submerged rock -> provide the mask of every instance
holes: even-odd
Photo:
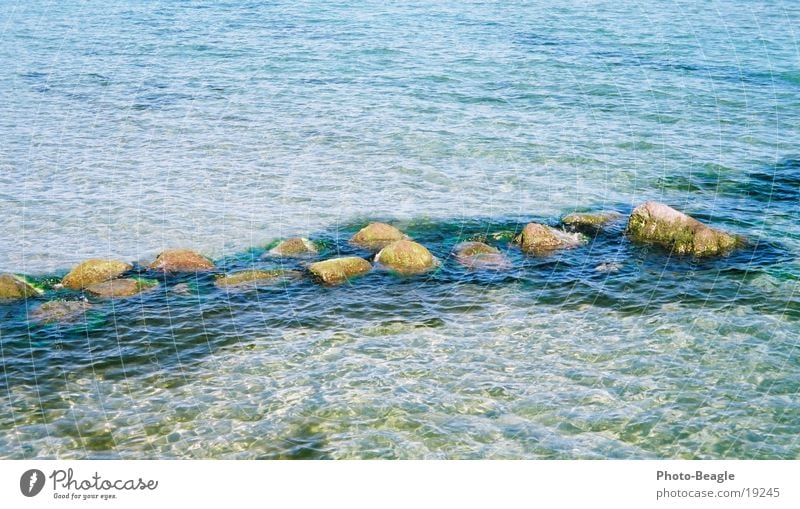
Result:
[[[292,257],[296,257],[311,256],[317,254],[318,250],[315,244],[306,238],[296,237],[283,240],[276,246],[266,253],[271,256]]]
[[[117,279],[88,286],[85,290],[89,293],[98,297],[111,298],[120,298],[133,296],[145,291],[153,288],[158,285],[157,281],[137,279]]]
[[[46,302],[31,312],[31,319],[38,322],[45,323],[70,323],[76,321],[84,316],[85,312],[92,307],[91,304],[85,301],[75,301],[58,300]]]
[[[471,241],[460,243],[454,247],[453,252],[456,261],[467,268],[478,270],[482,269],[489,270],[508,270],[511,266],[511,262],[507,257],[496,248],[482,242]]]
[[[650,201],[636,207],[631,214],[627,224],[626,233],[631,239],[637,242],[657,244],[678,255],[709,256],[726,253],[735,247],[740,242],[737,237],[720,230],[715,229],[701,223],[695,219],[662,203]]]
[[[196,293],[191,286],[187,283],[178,283],[171,288],[171,292],[174,294],[184,296],[188,296]]]
[[[62,283],[64,287],[74,290],[80,290],[94,284],[104,282],[118,277],[132,268],[132,265],[121,261],[97,259],[91,259],[82,263],[77,266],[63,278]]]
[[[365,274],[371,270],[372,266],[369,261],[359,257],[342,257],[318,262],[310,265],[309,270],[316,278],[326,284],[339,284],[353,277]]]
[[[371,250],[379,250],[393,242],[407,238],[402,232],[393,226],[383,223],[371,223],[355,234],[351,239],[351,243],[360,247]]]
[[[420,244],[409,240],[398,240],[384,247],[375,257],[375,261],[388,268],[399,273],[409,275],[423,273],[437,266],[437,262],[429,250]]]
[[[261,285],[277,284],[289,280],[298,279],[303,276],[301,272],[293,270],[275,269],[277,270],[247,270],[229,274],[220,277],[215,280],[215,286],[222,288],[231,288],[254,287]]]
[[[581,213],[572,213],[563,217],[561,221],[564,225],[573,230],[586,230],[595,231],[600,229],[609,224],[622,219],[623,215],[615,211],[601,211],[603,212]]]
[[[191,250],[181,249],[163,251],[148,267],[152,269],[167,272],[200,272],[212,270],[216,267],[209,259]]]
[[[21,277],[14,274],[6,273],[0,275],[0,300],[23,299],[33,297],[44,293],[30,284]]]
[[[528,223],[520,234],[513,241],[519,245],[524,252],[536,255],[546,255],[556,250],[574,248],[582,244],[581,238],[578,234],[572,233],[572,234],[538,223]]]
[[[621,263],[613,261],[609,262],[605,262],[595,267],[594,271],[601,272],[618,272],[623,266]]]

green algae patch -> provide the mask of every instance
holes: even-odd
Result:
[[[161,252],[158,257],[147,267],[151,269],[166,272],[204,272],[212,270],[216,267],[213,262],[207,258],[194,251],[185,249],[174,249]]]
[[[158,285],[158,281],[136,278],[128,279],[117,279],[91,285],[86,288],[86,292],[98,297],[107,298],[119,298],[130,297],[151,289]]]
[[[357,232],[350,240],[351,244],[370,250],[379,250],[393,242],[407,238],[400,230],[395,227],[385,223],[371,223]]]
[[[744,242],[744,239],[710,227],[685,214],[659,202],[647,202],[633,209],[627,225],[626,234],[635,242],[659,245],[678,255],[690,255],[699,257],[725,254]]]
[[[298,279],[303,276],[300,271],[278,269],[274,270],[246,270],[229,274],[219,277],[215,281],[215,285],[220,288],[231,288],[252,287],[260,285],[278,284],[278,283],[290,280]]]
[[[271,245],[267,253],[269,256],[288,257],[304,257],[316,255],[319,251],[318,247],[308,239],[300,237],[293,237],[278,242],[273,246]]]
[[[342,257],[318,262],[310,265],[309,270],[315,278],[325,284],[334,285],[342,283],[354,277],[368,273],[372,269],[372,265],[365,259],[358,257]]]
[[[557,250],[573,248],[577,247],[583,243],[583,239],[579,235],[574,233],[570,234],[556,229],[549,226],[537,223],[530,223],[525,226],[523,230],[514,240],[525,253],[537,255],[547,255]]]
[[[27,281],[24,277],[8,273],[0,274],[0,300],[11,300],[31,298],[39,295],[43,293],[42,289],[37,288]]]
[[[118,277],[124,273],[132,269],[132,265],[124,262],[114,260],[94,259],[90,259],[80,264],[70,271],[62,280],[63,287],[73,290],[81,290],[91,285],[107,281]]]
[[[436,260],[427,248],[420,244],[409,240],[398,240],[384,247],[376,256],[374,261],[392,270],[401,274],[411,275],[426,272],[437,266]]]

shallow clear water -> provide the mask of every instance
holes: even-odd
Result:
[[[649,6],[638,2],[423,2],[251,3],[71,2],[0,4],[0,211],[0,270],[52,278],[89,256],[148,262],[162,248],[184,246],[215,256],[222,270],[275,264],[259,257],[271,239],[301,234],[326,243],[326,255],[354,251],[345,240],[368,220],[387,219],[431,248],[444,264],[432,275],[403,279],[377,272],[338,288],[321,288],[308,280],[242,294],[217,290],[208,276],[165,279],[157,291],[114,303],[97,301],[84,320],[72,325],[38,325],[27,316],[43,299],[0,305],[0,457],[185,458],[800,458],[800,264],[800,92],[799,7],[791,2],[677,2]],[[728,257],[708,261],[684,260],[632,245],[614,227],[583,247],[542,259],[507,248],[515,267],[507,273],[473,273],[459,268],[447,253],[460,240],[542,220],[556,225],[559,215],[577,209],[614,209],[624,213],[648,198],[662,200],[709,223],[748,236],[751,245]],[[611,261],[622,265],[617,273],[594,270]],[[186,279],[189,296],[171,289]]]

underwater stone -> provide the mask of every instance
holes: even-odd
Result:
[[[47,302],[35,309],[30,315],[33,320],[44,323],[51,323],[55,322],[64,323],[68,323],[73,322],[83,316],[86,311],[92,307],[88,302],[82,301],[75,301],[58,300]]]
[[[365,259],[358,257],[342,257],[318,262],[310,265],[309,270],[316,278],[326,284],[339,284],[353,277],[365,274],[372,269],[372,265]]]
[[[132,268],[132,265],[121,261],[97,259],[91,259],[82,263],[77,266],[63,278],[62,283],[64,287],[74,290],[80,290],[85,288],[90,285],[107,281],[118,277]]]
[[[513,241],[519,245],[524,252],[537,255],[546,255],[556,250],[573,248],[579,246],[582,242],[578,234],[570,234],[542,224],[536,223],[528,223],[520,234]]]
[[[257,286],[260,284],[276,284],[286,280],[299,279],[302,275],[301,271],[277,269],[275,270],[247,270],[229,274],[220,277],[215,280],[215,286],[222,288],[228,287]]]
[[[148,268],[168,272],[195,272],[208,271],[214,269],[215,265],[207,258],[191,250],[182,249],[166,250],[159,254],[155,261],[150,264]]]
[[[89,293],[98,297],[111,298],[120,298],[133,296],[157,286],[158,282],[145,280],[131,279],[117,279],[88,286],[85,290]]]
[[[39,295],[43,292],[29,284],[21,277],[14,274],[6,273],[4,274],[0,274],[0,300],[13,299],[22,299],[32,297]]]
[[[678,255],[711,256],[720,254],[730,251],[742,240],[723,231],[715,229],[703,224],[695,219],[662,203],[650,201],[635,208],[631,214],[627,224],[626,233],[631,239],[637,242],[657,244]]]
[[[615,211],[601,211],[603,212],[581,213],[572,213],[567,215],[562,218],[561,223],[574,230],[598,230],[612,222],[622,219],[623,215]]]
[[[375,261],[388,268],[399,273],[408,275],[422,273],[434,268],[437,264],[436,260],[427,248],[418,243],[408,240],[398,240],[384,247],[375,257]]]
[[[351,239],[351,243],[360,247],[372,250],[379,250],[393,242],[407,238],[402,232],[393,226],[383,223],[371,223],[357,232]]]
[[[298,237],[294,237],[283,240],[276,246],[270,250],[269,250],[267,254],[272,256],[295,257],[310,256],[318,253],[318,250],[314,243],[305,238]]]
[[[496,248],[482,242],[469,241],[458,244],[454,247],[453,252],[456,261],[462,265],[470,269],[505,270],[511,268],[511,263],[509,259]]]

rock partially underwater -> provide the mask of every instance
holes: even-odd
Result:
[[[372,268],[371,262],[359,257],[342,257],[318,262],[310,265],[309,270],[314,277],[325,284],[334,285],[342,283],[351,278],[368,273]]]
[[[282,241],[276,246],[267,252],[267,256],[286,257],[291,258],[312,256],[318,254],[318,249],[316,245],[308,239],[300,237],[292,237]]]
[[[371,223],[357,232],[350,240],[352,244],[365,249],[377,251],[393,242],[407,238],[400,230],[393,226],[383,223]]]
[[[86,287],[86,292],[95,296],[105,298],[119,298],[130,297],[151,289],[158,285],[157,281],[138,279],[117,279],[100,283]]]
[[[513,241],[526,253],[536,255],[546,255],[558,250],[574,248],[580,246],[583,242],[579,234],[573,233],[567,233],[549,226],[537,223],[530,223],[525,226],[523,230]]]
[[[44,293],[30,284],[21,277],[14,274],[6,273],[0,275],[0,300],[11,300],[31,298]]]
[[[594,232],[600,230],[609,225],[622,220],[624,216],[620,213],[615,211],[602,211],[600,212],[577,212],[568,214],[562,218],[561,223],[569,229],[573,231],[583,231]]]
[[[191,250],[182,249],[166,250],[159,254],[157,258],[148,267],[151,269],[166,272],[204,272],[212,270],[216,267],[213,262],[207,258]]]
[[[742,239],[723,231],[709,227],[693,218],[662,203],[650,201],[635,208],[631,214],[627,224],[626,233],[633,241],[659,245],[678,255],[713,256],[727,253],[741,243]]]
[[[220,288],[241,289],[280,284],[282,282],[300,279],[302,276],[302,272],[294,270],[274,269],[276,270],[246,270],[225,275],[220,277],[215,280],[215,285]]]
[[[78,301],[57,300],[44,303],[40,306],[31,312],[31,320],[45,324],[54,323],[73,323],[84,317],[87,310],[91,309],[92,305],[85,301]]]
[[[453,250],[453,256],[458,263],[472,270],[507,270],[511,268],[511,261],[502,253],[496,248],[482,242],[468,241],[470,242],[463,242],[455,246]]]
[[[409,240],[398,240],[384,247],[375,257],[376,262],[400,274],[409,275],[417,274],[429,271],[437,266],[437,262],[429,250],[420,244]]]
[[[74,290],[81,290],[93,284],[100,283],[114,279],[120,276],[124,273],[132,269],[132,265],[124,262],[114,260],[94,259],[90,259],[78,265],[63,278],[62,283],[64,287]]]

